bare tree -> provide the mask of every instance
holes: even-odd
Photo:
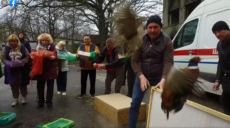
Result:
[[[37,36],[41,33],[42,33],[46,32],[51,34],[54,39],[60,36],[61,34],[71,30],[73,34],[72,37],[77,35],[73,31],[75,31],[79,26],[83,27],[84,21],[80,20],[79,21],[80,17],[74,14],[71,14],[69,11],[70,8],[64,7],[60,8],[44,7],[46,8],[40,7],[31,7],[30,4],[33,3],[29,0],[26,0],[28,1],[24,3],[22,0],[21,3],[17,8],[12,8],[8,10],[4,19],[4,22],[5,26],[8,26],[9,34],[14,33],[18,31],[22,31],[26,33],[27,37],[30,37],[31,40],[36,40]],[[45,6],[50,4],[52,3],[49,1],[45,1],[45,3],[40,3],[39,1],[32,4],[33,5],[39,4],[43,4]],[[53,2],[52,5],[58,6],[58,2],[54,3]],[[65,22],[67,25],[68,23],[68,27],[63,27]],[[72,12],[76,13],[76,8]],[[70,22],[69,19],[74,19]]]
[[[19,1],[18,2],[18,6],[22,6],[23,7],[25,11],[23,12],[30,12],[36,10],[44,9],[48,12],[52,12],[53,10],[59,10],[58,14],[46,15],[49,16],[44,18],[49,22],[48,26],[51,34],[55,32],[55,29],[54,22],[58,20],[54,17],[60,17],[60,14],[67,15],[70,13],[74,14],[75,16],[80,16],[82,21],[85,22],[83,23],[87,22],[91,25],[89,26],[95,25],[98,30],[93,30],[91,27],[91,31],[99,33],[100,37],[100,42],[104,44],[105,41],[109,33],[111,27],[111,23],[110,19],[117,6],[125,2],[126,2],[130,3],[132,8],[137,11],[138,14],[147,17],[152,14],[159,14],[163,12],[156,12],[156,10],[158,6],[162,6],[163,1],[161,0],[44,0],[40,1],[28,0],[21,0]],[[73,29],[76,26],[73,26],[72,31],[72,39],[74,34]],[[2,6],[1,8],[8,6],[6,5]],[[63,10],[68,10],[68,14],[66,11]],[[73,8],[71,12],[71,9],[68,8]],[[73,12],[74,9],[74,13]]]

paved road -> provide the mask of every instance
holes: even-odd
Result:
[[[75,121],[75,128],[125,128],[128,126],[120,126],[110,121],[100,114],[94,110],[93,99],[77,99],[76,95],[80,93],[80,71],[78,67],[70,67],[70,72],[69,70],[68,77],[67,96],[61,96],[56,94],[56,83],[55,86],[55,91],[54,98],[53,102],[54,106],[53,110],[50,110],[45,107],[41,110],[36,109],[37,103],[35,98],[36,96],[36,83],[32,86],[28,85],[28,104],[24,106],[20,105],[14,108],[10,106],[13,100],[11,90],[9,86],[3,84],[3,77],[0,81],[0,112],[13,112],[17,113],[17,120],[12,123],[4,128],[33,128],[38,125],[42,125],[51,122],[60,118],[66,118]],[[221,108],[216,97],[212,95],[208,96],[208,97],[205,101],[197,98],[193,96],[190,96],[190,99],[206,105],[207,106],[221,111]],[[97,71],[96,91],[96,95],[102,95],[104,91],[104,87],[105,71]],[[148,103],[149,99],[150,90],[148,90],[144,98],[143,102]],[[146,128],[146,121],[141,121],[143,122],[138,122],[138,128]],[[127,91],[127,86],[123,86],[121,92],[122,94],[126,95]],[[89,86],[86,91],[89,92]],[[21,102],[21,96],[20,99]]]

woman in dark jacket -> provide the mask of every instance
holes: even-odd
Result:
[[[26,83],[24,84],[29,85],[29,81],[30,77],[29,76],[32,66],[32,62],[31,58],[29,58],[28,63],[26,63],[24,67],[25,79]],[[31,47],[29,43],[30,42],[25,41],[24,39],[24,35],[21,31],[18,35],[18,37],[20,41],[21,45],[22,43],[28,51],[30,54],[31,52]]]
[[[25,65],[28,61],[29,57],[29,53],[28,51],[23,44],[21,44],[17,36],[18,35],[11,35],[8,37],[8,41],[5,47],[4,49],[3,47],[1,58],[2,56],[2,61],[5,65],[5,74],[4,72],[5,78],[5,84],[10,84],[14,99],[15,99],[11,106],[13,107],[17,105],[18,105],[19,89],[22,96],[23,98],[21,103],[24,104],[26,104],[27,89],[26,85],[28,85],[29,81],[29,80],[26,73],[25,72]],[[19,66],[16,66],[12,67],[12,64],[15,64]]]
[[[25,41],[24,39],[24,35],[21,31],[18,35],[19,39],[22,45],[23,43],[24,45],[29,52],[30,54],[31,52],[31,47],[29,43],[30,42]]]
[[[37,109],[44,107],[44,92],[46,82],[47,84],[47,88],[46,103],[48,108],[52,109],[53,107],[52,103],[54,86],[54,81],[57,77],[58,70],[57,63],[57,51],[54,44],[53,45],[53,40],[50,34],[42,33],[38,38],[38,43],[34,50],[34,52],[41,50],[41,49],[49,51],[54,52],[55,56],[51,56],[43,59],[43,68],[42,73],[43,74],[39,75],[39,79],[37,81],[37,87],[38,95],[39,99]]]

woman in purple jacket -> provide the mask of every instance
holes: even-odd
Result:
[[[29,58],[29,53],[28,51],[23,44],[21,44],[19,39],[18,39],[17,35],[16,35],[13,34],[8,37],[8,41],[4,48],[3,48],[1,56],[2,60],[2,61],[5,65],[5,79],[4,83],[6,84],[10,84],[13,95],[14,101],[11,105],[13,107],[17,106],[18,104],[18,100],[20,92],[22,96],[22,100],[21,104],[26,104],[27,88],[29,81],[28,75],[26,69],[24,65],[28,62]],[[11,66],[14,65],[16,66]]]

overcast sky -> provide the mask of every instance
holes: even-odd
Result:
[[[2,16],[5,12],[6,14],[6,9],[8,8],[8,7],[1,9],[0,10],[0,16]],[[0,1],[1,3],[1,0]],[[11,7],[9,7],[9,8],[10,8]]]

